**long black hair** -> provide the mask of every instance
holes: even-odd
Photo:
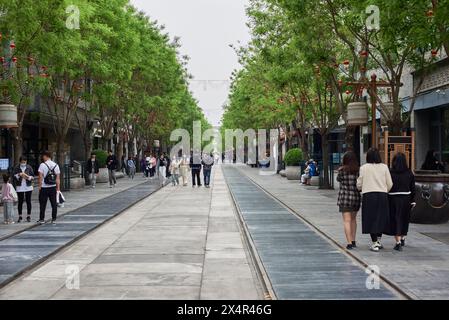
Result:
[[[398,173],[402,173],[408,171],[409,169],[407,161],[405,154],[401,153],[397,153],[394,157],[393,159],[392,166],[392,172]]]
[[[359,173],[360,169],[359,163],[357,157],[355,153],[351,151],[347,151],[343,157],[342,166],[340,169],[342,171],[355,174]]]
[[[367,158],[366,156],[367,163],[372,164],[378,164],[382,163],[382,159],[379,150],[375,148],[370,148],[367,153]]]

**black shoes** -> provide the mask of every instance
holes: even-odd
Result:
[[[16,223],[21,223],[23,219],[22,216],[19,216],[18,222]]]
[[[395,247],[394,246],[394,250],[399,251],[403,251],[403,248],[401,243],[397,243]]]
[[[352,243],[352,247],[355,248],[357,248],[356,241],[353,241]]]
[[[355,248],[353,244],[348,244],[346,248],[348,250],[353,250]]]
[[[403,239],[401,241],[401,246],[404,247],[405,247],[405,243],[406,245],[405,241],[407,240]]]
[[[30,223],[31,221],[31,216],[27,216],[27,222]]]

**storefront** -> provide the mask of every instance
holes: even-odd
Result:
[[[421,168],[422,164],[424,163],[427,152],[431,150],[435,151],[438,159],[446,164],[446,171],[449,172],[449,59],[446,59],[436,64],[434,71],[427,76],[418,97],[416,99],[414,111],[412,118],[412,125],[416,130],[416,160],[417,168]],[[406,100],[403,105],[407,108],[410,108],[410,100]],[[417,79],[415,74],[415,84]]]

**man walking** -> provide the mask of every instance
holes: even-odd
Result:
[[[197,151],[196,153],[192,153],[190,159],[190,166],[192,173],[192,185],[193,189],[197,184],[199,188],[200,187],[202,186],[201,183],[200,175],[202,167],[201,160],[201,156]]]
[[[115,170],[117,169],[117,160],[115,156],[112,151],[113,150],[109,150],[109,156],[108,156],[106,161],[108,170],[110,188],[115,187],[117,182],[115,174]]]
[[[96,181],[99,174],[99,164],[97,159],[96,158],[96,154],[92,153],[91,156],[90,161],[89,159],[86,165],[86,171],[89,177],[90,182],[92,190],[93,189],[95,189],[96,185]]]
[[[210,188],[210,180],[213,164],[214,166],[214,159],[212,154],[209,155],[205,154],[204,154],[202,163],[203,167],[204,183],[206,188]]]
[[[51,160],[51,155],[49,151],[45,151],[42,156],[43,161],[40,166],[38,170],[39,174],[39,178],[38,182],[39,190],[40,216],[38,223],[45,224],[45,213],[48,200],[50,200],[51,205],[52,209],[52,224],[56,224],[57,214],[57,195],[60,190],[60,169],[58,165]]]

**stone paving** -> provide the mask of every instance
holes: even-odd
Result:
[[[167,186],[108,222],[82,239],[71,245],[41,265],[0,290],[0,299],[180,299],[185,300],[208,299],[262,299],[263,294],[245,249],[229,193],[220,170],[215,170],[212,189]],[[79,269],[79,289],[71,290],[66,285],[68,265]]]
[[[59,218],[56,225],[47,224],[45,225],[38,225],[34,227],[0,241],[0,287],[10,281],[29,268],[45,259],[63,247],[69,244],[123,211],[132,205],[145,198],[160,188],[159,181],[154,180],[135,186],[127,190],[96,201],[79,208],[73,210]]]
[[[364,268],[344,254],[340,249],[332,245],[289,211],[277,201],[269,196],[254,184],[234,166],[228,166],[223,169],[228,184],[250,233],[252,240],[276,295],[277,299],[335,299],[396,299],[400,297],[382,285],[379,290],[369,290],[366,285],[367,275]]]
[[[89,186],[84,189],[65,192],[64,195],[67,201],[64,208],[58,208],[58,216],[79,208],[88,204],[128,189],[146,181],[147,179],[142,178],[142,174],[137,174],[135,180],[128,179],[127,177],[118,180],[116,187],[111,189],[107,183],[102,184],[98,183],[96,189],[92,190]],[[0,208],[1,213],[0,224],[0,240],[5,238],[34,226],[36,221],[39,220],[39,213],[38,192],[35,188],[32,198],[32,218],[31,223],[24,222],[19,224],[9,225],[3,225],[3,207]],[[47,213],[46,218],[51,218],[51,207],[48,202],[47,209]],[[23,215],[24,219],[26,219],[26,204],[24,204]],[[18,219],[17,206],[15,206],[15,222]]]
[[[412,298],[417,299],[449,299],[449,243],[441,242],[426,235],[449,235],[449,224],[437,225],[420,225],[412,224],[406,247],[403,252],[396,252],[392,249],[394,245],[393,237],[386,237],[383,241],[386,248],[378,254],[369,251],[370,240],[368,235],[361,235],[359,230],[358,241],[359,248],[350,253],[368,265],[375,265],[379,267],[382,275],[395,284]],[[328,236],[342,245],[346,245],[341,216],[337,207],[337,191],[319,190],[315,187],[302,186],[298,181],[290,181],[277,175],[271,176],[262,176],[258,174],[258,170],[245,167],[239,167],[240,173],[248,176],[277,198],[286,204],[301,216]]]

